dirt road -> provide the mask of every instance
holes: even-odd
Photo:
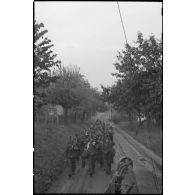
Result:
[[[134,164],[134,170],[136,181],[136,185],[131,193],[136,194],[160,194],[162,190],[162,159],[139,143],[135,140],[129,135],[120,129],[115,125],[114,137],[116,153],[113,166],[112,167],[113,172],[114,172],[118,159],[122,156],[127,155],[133,160]],[[87,171],[87,167],[84,169],[79,166],[77,168],[76,173],[71,179],[67,178],[66,169],[59,180],[54,183],[54,184],[48,192],[51,193],[103,193],[107,187],[111,179],[111,176],[106,175],[103,170],[99,168],[99,165],[96,165],[95,174],[91,178]],[[96,118],[104,119],[106,121],[109,117],[105,112],[96,116]]]

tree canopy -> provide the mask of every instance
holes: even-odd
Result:
[[[117,61],[114,65],[118,72],[113,74],[117,79],[117,83],[110,87],[106,87],[102,86],[103,91],[102,95],[103,99],[113,104],[116,109],[124,111],[131,117],[132,114],[135,114],[140,117],[144,115],[149,119],[154,119],[157,123],[161,123],[162,117],[162,40],[157,40],[152,34],[148,39],[144,39],[142,33],[138,33],[137,40],[132,47],[128,44],[125,45],[125,50],[118,52]]]
[[[43,104],[44,90],[41,89],[49,86],[50,82],[54,82],[57,78],[56,76],[52,76],[51,73],[52,68],[60,66],[61,62],[62,61],[56,60],[56,56],[57,56],[52,50],[53,46],[54,46],[51,42],[51,41],[46,35],[48,31],[44,28],[44,24],[42,23],[38,23],[35,19],[34,22],[34,75],[33,73],[34,79],[34,94],[35,108],[38,107]]]
[[[66,112],[71,109],[75,111],[76,112],[80,111],[88,113],[94,113],[103,109],[105,109],[105,106],[103,102],[100,98],[100,93],[95,88],[91,87],[89,83],[80,72],[80,69],[76,66],[71,66],[67,67],[63,67],[61,71],[56,71],[54,75],[58,75],[58,80],[54,83],[50,84],[50,86],[47,91],[47,102],[54,104],[61,104]]]
[[[43,105],[46,104],[59,104],[64,108],[65,112],[65,116],[67,119],[67,114],[69,110],[76,112],[80,111],[86,113],[93,113],[101,110],[105,110],[105,105],[101,99],[100,94],[97,89],[91,87],[89,83],[80,72],[80,69],[76,66],[67,66],[62,68],[61,61],[56,59],[57,55],[55,55],[52,49],[54,45],[52,44],[50,39],[46,36],[48,31],[44,28],[44,23],[38,23],[35,19],[34,24],[34,99],[35,111]]]

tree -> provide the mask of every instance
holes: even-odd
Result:
[[[133,112],[141,119],[141,116],[145,116],[149,119],[155,119],[160,124],[162,117],[162,40],[158,40],[152,35],[147,39],[143,39],[142,33],[138,33],[138,37],[136,42],[134,42],[134,46],[131,46],[128,44],[125,45],[125,50],[118,53],[117,58],[118,61],[114,64],[116,69],[119,72],[112,75],[118,79],[116,84],[108,88],[103,89],[103,94],[109,101],[113,103],[118,110],[122,110],[129,114],[130,117]]]
[[[50,86],[47,91],[47,97],[48,95],[47,102],[50,103],[55,104],[59,104],[64,108],[65,114],[65,120],[67,123],[68,119],[68,110],[74,106],[79,104],[79,101],[75,94],[73,90],[73,88],[75,88],[78,82],[78,81],[82,76],[78,71],[77,69],[71,69],[71,67],[65,68],[63,66],[62,72],[58,73],[56,73],[58,76],[58,80],[54,83],[50,84]]]
[[[99,110],[97,109],[103,108],[103,102],[101,102],[100,97],[96,89],[92,88],[89,83],[80,72],[80,69],[76,66],[71,66],[64,68],[63,66],[62,73],[63,74],[55,73],[60,76],[56,83],[50,85],[47,92],[48,96],[47,102],[49,102],[53,104],[59,104],[63,106],[65,113],[65,120],[67,123],[68,119],[68,113],[71,109],[74,113],[74,120],[75,122],[79,111],[80,112],[82,112],[82,116],[83,120],[85,120],[85,116],[95,112]]]
[[[51,82],[55,82],[57,78],[56,76],[52,76],[51,73],[51,68],[58,67],[61,63],[61,62],[55,59],[57,55],[53,53],[52,49],[51,48],[55,45],[51,44],[51,40],[46,37],[47,30],[44,30],[44,24],[42,23],[38,23],[35,19],[34,24],[34,76],[33,74],[34,80],[34,98],[35,108],[39,107],[44,103],[43,100],[45,96],[45,94],[43,88],[44,88],[48,87]]]

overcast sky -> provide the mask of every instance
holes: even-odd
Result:
[[[125,39],[116,2],[62,2],[35,2],[35,18],[39,23],[43,22],[48,32],[48,36],[52,41],[54,45],[54,50],[57,55],[58,53],[58,59],[61,60],[63,65],[66,66],[70,64],[79,66],[81,69],[81,73],[84,74],[92,86],[100,88],[99,84],[110,85],[116,80],[110,73],[115,72],[115,68],[113,64],[116,60],[117,51],[121,51],[124,47]],[[120,7],[123,20],[128,41],[130,44],[136,40],[138,31],[143,33],[144,37],[148,37],[152,32],[157,38],[161,38],[162,30],[162,18],[161,13],[162,3],[158,2],[119,2]]]

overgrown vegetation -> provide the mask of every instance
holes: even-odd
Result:
[[[47,97],[46,102],[54,104],[59,104],[64,107],[65,115],[65,120],[67,123],[68,119],[68,112],[70,111],[75,115],[71,116],[73,117],[73,121],[76,122],[78,117],[81,117],[78,115],[82,115],[83,121],[87,118],[88,118],[94,113],[98,111],[105,111],[106,107],[102,100],[101,102],[100,96],[100,92],[96,89],[90,86],[89,82],[88,82],[80,72],[80,69],[76,66],[68,66],[67,68],[63,67],[62,70],[55,71],[54,74],[58,76],[60,78],[54,83],[53,83],[48,87],[47,92]]]
[[[48,32],[45,28],[44,30],[44,24],[42,23],[38,23],[35,19],[34,24],[34,68],[33,72],[34,84],[34,102],[35,110],[44,104],[43,99],[45,95],[43,88],[48,87],[51,82],[55,82],[57,78],[56,76],[52,76],[51,73],[51,68],[58,67],[61,65],[61,61],[55,59],[57,55],[53,53],[52,48],[54,46],[51,42],[51,41],[46,35],[47,31]]]
[[[49,31],[43,29],[44,27],[43,23],[39,24],[36,20],[34,23],[34,88],[34,99],[35,111],[45,104],[58,104],[62,106],[64,110],[64,121],[68,122],[69,110],[74,114],[74,121],[77,121],[78,115],[82,115],[83,121],[88,118],[93,114],[98,111],[104,111],[107,109],[104,103],[100,97],[101,93],[95,88],[93,88],[81,73],[79,67],[75,66],[71,66],[63,67],[60,60],[55,60],[57,55],[52,53],[54,52],[50,49],[55,45],[51,44],[51,40],[46,37],[46,33]]]
[[[136,140],[158,155],[162,157],[162,138],[161,131],[160,127],[157,126],[151,123],[148,126],[146,123],[142,126],[141,126],[137,124],[139,123],[135,122],[124,121],[119,123],[118,124],[117,126],[119,127],[127,133],[129,134]]]
[[[161,125],[162,121],[162,40],[158,40],[153,36],[151,36],[147,39],[143,39],[142,33],[138,33],[138,37],[136,42],[134,42],[134,46],[131,46],[128,44],[125,45],[125,50],[119,52],[117,57],[118,61],[114,64],[116,69],[119,72],[112,75],[116,76],[117,80],[116,84],[109,87],[102,86],[103,91],[102,96],[104,100],[112,104],[115,109],[119,111],[123,111],[127,113],[130,121],[134,121],[138,118],[140,123],[142,123],[142,118],[145,117],[152,122],[156,123],[157,125]]]
[[[162,60],[162,39],[160,40],[156,39],[153,35],[148,38],[144,39],[142,33],[138,33],[137,41],[132,45],[126,44],[125,49],[117,54],[117,61],[114,65],[118,73],[111,74],[117,78],[116,84],[107,87],[101,86],[103,91],[102,94],[102,99],[112,105],[112,106],[116,111],[112,117],[112,121],[137,140],[158,154],[162,156],[162,73],[163,69]],[[126,113],[127,117],[122,113]]]
[[[64,169],[65,167],[65,162],[64,164],[65,156],[66,144],[67,144],[69,136],[79,132],[88,124],[81,124],[78,125],[70,124],[66,126],[57,126],[51,125],[47,126],[44,124],[35,124],[34,141],[35,142],[34,149],[34,185],[35,193],[43,193],[47,191],[53,182],[57,179]]]

